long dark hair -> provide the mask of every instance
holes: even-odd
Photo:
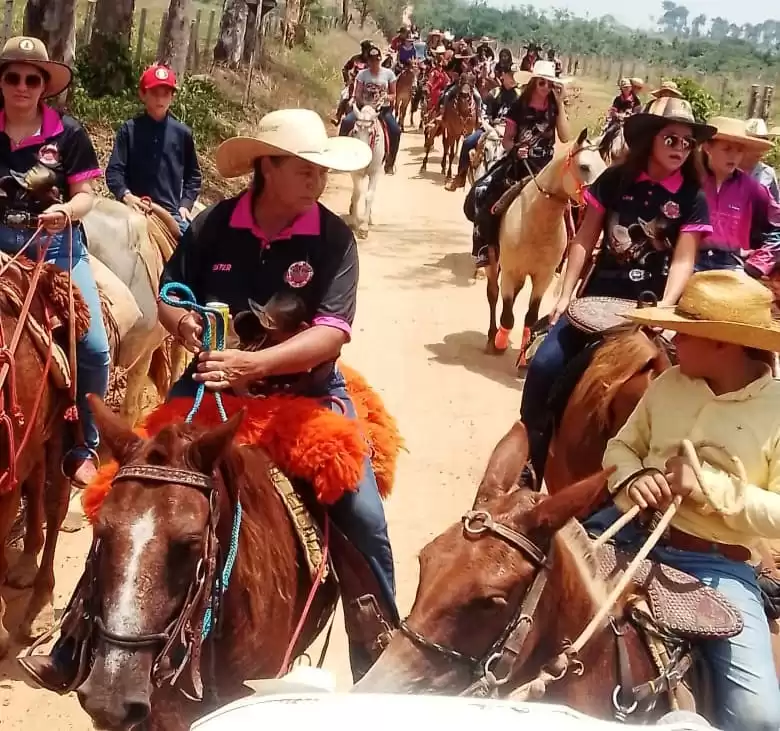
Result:
[[[524,88],[517,102],[519,104],[528,107],[530,104],[537,81],[535,77],[530,79]],[[558,111],[558,107],[557,102],[551,88],[548,94],[548,101],[551,112],[557,119]]]

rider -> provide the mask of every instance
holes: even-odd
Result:
[[[547,60],[555,64],[555,74],[556,78],[560,78],[562,75],[562,63],[560,59],[556,57],[556,51],[552,48],[547,51]]]
[[[780,202],[780,187],[778,183],[777,174],[773,167],[763,162],[762,158],[766,151],[758,147],[752,147],[745,150],[743,160],[740,167],[767,188],[775,201]],[[777,137],[777,133],[770,132],[765,121],[760,118],[748,119],[746,125],[748,134],[759,139],[771,142],[773,138]]]
[[[671,98],[684,99],[683,95],[680,91],[678,86],[674,81],[664,80],[660,85],[660,87],[650,93],[650,100],[645,106],[643,111],[647,112],[656,100],[664,98]]]
[[[433,29],[427,34],[426,47],[426,58],[430,61],[434,60],[437,48],[442,45],[443,33],[438,29]]]
[[[390,145],[385,162],[385,172],[392,175],[395,171],[395,163],[400,143],[401,131],[400,127],[392,112],[396,91],[396,76],[392,71],[381,66],[382,52],[374,45],[368,52],[368,67],[359,72],[356,78],[355,93],[355,102],[358,108],[367,105],[377,107],[388,133]],[[339,135],[344,136],[349,135],[354,127],[356,119],[355,115],[352,111],[342,119]]]
[[[509,48],[502,48],[498,55],[498,60],[494,68],[494,73],[497,78],[503,70],[511,70],[513,73],[518,69],[514,63],[512,53]]]
[[[448,191],[453,191],[464,186],[470,161],[470,152],[476,148],[482,136],[486,131],[486,124],[493,125],[504,119],[520,95],[517,89],[517,83],[514,76],[514,69],[501,71],[499,78],[501,86],[491,90],[485,103],[485,123],[462,141],[459,160],[458,172],[455,178],[445,186]]]
[[[401,47],[409,41],[409,29],[405,26],[401,26],[399,30],[397,35],[393,37],[390,43],[390,49],[394,52],[398,52]]]
[[[191,210],[200,192],[202,178],[191,128],[169,115],[169,110],[178,87],[175,72],[164,66],[155,65],[148,68],[140,79],[139,90],[146,112],[126,122],[118,129],[112,154],[106,169],[106,183],[114,197],[129,206],[143,212],[146,208],[142,199],[147,197],[169,212],[177,222],[182,233],[188,228],[192,217]]]
[[[349,58],[342,69],[342,75],[344,83],[344,87],[341,93],[339,102],[335,116],[332,121],[335,125],[339,125],[344,115],[347,114],[351,100],[354,94],[354,81],[357,74],[362,70],[368,66],[368,53],[374,45],[372,41],[367,39],[362,41],[360,45],[361,51]]]
[[[398,72],[416,57],[416,50],[413,40],[408,35],[406,37],[396,50],[397,50],[396,72]]]
[[[744,623],[742,631],[732,638],[702,640],[698,646],[711,671],[716,726],[725,731],[774,731],[780,727],[780,696],[773,658],[770,631],[752,562],[759,557],[761,539],[780,539],[780,382],[773,379],[770,367],[774,353],[780,352],[780,331],[773,325],[770,292],[742,272],[713,271],[694,274],[684,288],[677,306],[635,309],[628,317],[637,324],[677,332],[674,341],[679,364],[653,381],[624,426],[608,444],[603,460],[604,468],[617,468],[608,481],[616,503],[588,519],[585,527],[598,534],[633,505],[652,510],[664,510],[675,495],[683,501],[650,557],[690,574],[724,595],[739,610]],[[646,532],[632,524],[618,534],[617,541],[638,549],[647,538]],[[698,476],[686,457],[677,453],[682,440],[709,445],[697,447],[702,468]],[[743,475],[736,478],[734,460],[738,460]]]
[[[476,48],[476,55],[483,59],[488,59],[491,61],[495,61],[495,53],[490,45],[491,39],[487,36],[482,36],[479,40],[479,44]]]
[[[6,43],[0,55],[0,89],[3,109],[0,115],[0,176],[24,174],[40,164],[54,173],[54,187],[48,192],[61,197],[63,203],[40,202],[20,187],[0,201],[0,250],[14,255],[30,240],[40,223],[52,236],[44,257],[66,271],[70,265],[73,282],[80,291],[90,311],[90,323],[87,332],[76,345],[77,365],[77,404],[83,443],[70,449],[63,460],[63,470],[75,485],[83,487],[95,476],[99,437],[86,396],[91,393],[104,397],[108,386],[110,350],[97,287],[90,267],[80,219],[90,212],[95,201],[92,182],[102,175],[94,148],[86,132],[76,120],[44,104],[42,100],[58,97],[72,82],[72,70],[63,64],[50,61],[45,45],[35,37],[13,37]],[[27,251],[29,258],[36,258],[45,236],[37,239]],[[69,219],[73,221],[72,234],[67,230]]]
[[[592,261],[592,269],[584,284],[582,295],[606,296],[635,300],[645,291],[652,291],[664,305],[674,306],[693,270],[697,250],[702,239],[713,230],[710,224],[706,198],[699,179],[696,147],[716,133],[714,128],[696,123],[690,105],[683,100],[664,100],[652,113],[642,113],[628,117],[624,129],[629,151],[625,161],[603,172],[585,194],[588,203],[581,226],[569,247],[569,256],[560,296],[550,316],[552,327],[529,364],[522,396],[521,418],[529,433],[531,463],[541,483],[552,429],[549,402],[553,387],[570,361],[586,346],[586,336],[570,324],[565,314],[579,281]],[[593,252],[602,234],[604,242],[594,262]]]
[[[535,43],[530,43],[525,54],[521,60],[520,69],[521,71],[532,72],[536,63],[539,61],[539,49]]]
[[[611,127],[615,123],[622,119],[641,110],[641,102],[634,90],[631,80],[627,78],[622,78],[619,82],[619,88],[620,92],[613,100],[612,105],[607,114],[607,127]]]
[[[780,244],[780,205],[771,197],[769,190],[748,174],[739,169],[747,149],[760,155],[772,148],[772,142],[748,135],[746,121],[727,117],[715,117],[708,123],[718,129],[717,134],[704,145],[706,176],[704,185],[714,232],[699,251],[696,266],[697,271],[716,269],[738,269],[743,267],[743,259],[751,249],[773,244]]]

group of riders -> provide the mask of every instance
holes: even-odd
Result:
[[[542,478],[552,429],[548,397],[559,376],[588,344],[566,315],[571,301],[577,296],[601,296],[637,301],[651,292],[658,306],[637,310],[636,320],[675,332],[679,366],[658,379],[607,449],[604,466],[617,468],[609,483],[618,507],[662,508],[674,495],[683,497],[674,540],[669,537],[663,558],[719,590],[744,614],[744,628],[735,638],[706,641],[705,653],[713,673],[719,725],[725,731],[775,731],[780,725],[780,692],[772,658],[769,628],[752,562],[759,538],[780,538],[780,382],[772,378],[769,353],[780,351],[780,338],[772,316],[770,286],[780,257],[780,203],[760,159],[771,147],[768,129],[724,116],[700,124],[678,89],[667,83],[644,109],[638,101],[638,85],[627,80],[609,113],[623,116],[627,156],[602,174],[585,194],[586,207],[570,245],[565,277],[550,319],[552,326],[532,361],[523,390],[521,417],[529,433],[533,470]],[[342,136],[330,138],[319,116],[307,110],[278,110],[263,117],[254,135],[228,139],[216,153],[217,170],[226,178],[253,176],[245,192],[213,205],[189,222],[200,181],[191,133],[168,113],[177,85],[172,70],[157,65],[144,74],[139,88],[145,111],[121,129],[107,174],[113,195],[141,211],[154,199],[179,220],[184,234],[160,282],[187,284],[199,302],[225,302],[233,318],[281,293],[299,298],[307,328],[268,348],[213,350],[202,342],[204,323],[198,312],[159,302],[159,322],[196,355],[173,394],[195,396],[198,386],[240,394],[271,381],[317,372],[304,394],[336,404],[352,419],[355,414],[336,360],[352,334],[358,279],[358,250],[350,229],[320,202],[329,170],[358,171],[372,158],[368,145],[346,136],[353,121],[348,102],[377,104],[393,137],[400,131],[389,107],[395,92],[395,74],[378,47],[368,42],[344,68],[349,89],[339,112]],[[89,137],[76,121],[44,105],[43,100],[60,94],[71,81],[71,69],[50,60],[40,40],[15,37],[0,53],[0,86],[4,107],[0,121],[0,158],[3,175],[24,174],[38,164],[53,170],[60,199],[43,207],[24,188],[3,203],[0,248],[13,253],[42,225],[53,237],[45,256],[72,273],[90,309],[91,327],[79,344],[79,413],[85,437],[70,453],[71,476],[88,483],[100,439],[90,417],[86,393],[104,394],[108,370],[108,350],[95,282],[84,263],[88,252],[78,224],[94,203],[93,181],[102,174]],[[515,88],[513,55],[504,48],[495,63],[487,38],[472,53],[472,43],[434,30],[428,36],[424,61],[433,110],[439,110],[453,80],[486,64],[501,82],[485,106],[489,123],[504,119],[503,156],[474,186],[475,254],[498,246],[498,227],[489,218],[491,203],[510,180],[532,179],[554,158],[556,142],[567,143],[571,136],[561,69],[552,52],[545,61],[534,44],[520,64],[531,75],[523,90]],[[388,605],[396,612],[393,558],[382,504],[369,460],[359,486],[330,508],[331,515],[368,561]],[[703,478],[676,453],[675,435],[722,444],[745,468],[743,503],[729,512],[702,508],[701,490],[729,502],[736,483],[716,465],[705,465]],[[42,686],[60,691],[68,687],[80,659],[66,637],[57,643],[51,656],[28,658],[24,666]],[[413,35],[403,30],[391,45],[401,64],[415,57]],[[390,145],[387,167],[392,172],[399,143]],[[19,207],[32,216],[18,224]]]

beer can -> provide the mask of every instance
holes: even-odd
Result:
[[[227,341],[229,330],[230,316],[229,307],[226,303],[213,301],[205,303],[207,308],[217,312],[209,312],[208,314],[211,327],[210,350],[216,350],[218,346],[217,334],[221,332],[223,337],[223,350]]]

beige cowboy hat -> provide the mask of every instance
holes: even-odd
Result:
[[[635,89],[639,91],[643,90],[645,86],[645,83],[643,79],[639,77],[634,77],[629,79],[631,86]]]
[[[650,92],[650,96],[654,98],[659,98],[665,96],[683,99],[683,96],[679,89],[678,85],[673,81],[663,81],[658,89]]]
[[[765,139],[769,139],[775,137],[780,136],[780,127],[770,130],[765,120],[761,118],[752,118],[747,120],[746,127],[748,134],[754,137]]]
[[[439,44],[433,51],[433,53],[438,55],[442,54],[446,54],[447,50],[443,45]]]
[[[9,39],[5,44],[0,55],[0,68],[11,63],[24,63],[35,67],[44,72],[46,78],[43,94],[43,98],[55,97],[64,91],[71,83],[73,76],[72,70],[66,65],[62,63],[51,61],[45,44],[37,38],[24,36],[17,36]]]
[[[216,150],[216,164],[219,174],[226,178],[240,177],[253,171],[255,159],[266,156],[294,156],[319,166],[341,172],[350,172],[363,169],[371,162],[372,150],[362,141],[349,137],[328,137],[324,123],[318,114],[311,110],[303,109],[281,109],[266,114],[259,123],[254,137],[240,136],[226,140]]]
[[[647,111],[630,116],[624,123],[624,135],[626,143],[629,147],[648,137],[653,137],[667,125],[675,123],[689,125],[697,142],[703,142],[712,138],[718,132],[716,127],[696,122],[691,105],[686,100],[674,97],[662,97],[652,102]]]
[[[529,79],[540,78],[559,84],[567,84],[570,80],[565,77],[557,77],[555,64],[553,61],[539,60],[534,63]]]
[[[435,36],[441,36],[443,35],[441,30],[437,29],[433,29],[428,32],[428,37]]]
[[[666,329],[685,334],[772,352],[780,352],[780,323],[775,322],[772,317],[773,295],[767,287],[743,272],[717,270],[693,274],[686,285],[678,303],[675,307],[647,307],[637,309],[625,315],[631,321],[648,326]]]
[[[722,116],[711,118],[708,123],[717,129],[717,132],[713,138],[714,141],[720,140],[737,143],[755,149],[766,151],[772,148],[772,142],[767,139],[763,139],[759,137],[753,136],[748,132],[747,123],[745,120]]]
[[[623,88],[630,88],[632,87],[632,83],[630,79],[627,77],[625,77],[618,80],[618,87],[622,89]]]

